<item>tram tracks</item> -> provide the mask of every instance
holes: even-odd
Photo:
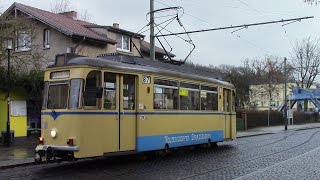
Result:
[[[196,159],[194,160],[187,160],[181,163],[179,163],[181,167],[191,164],[198,162],[203,162],[203,160],[211,161],[209,160],[214,159],[218,158],[216,157],[210,157],[210,155],[217,154],[215,151],[219,151],[226,150],[219,147],[218,149],[214,149],[214,152],[210,151],[209,153],[204,155],[205,154],[200,153],[196,156],[191,158]],[[116,179],[120,177],[125,176],[137,174],[146,174],[152,172],[159,171],[170,168],[170,167],[178,165],[176,164],[178,163],[174,161],[169,164],[166,164],[165,167],[162,167],[149,170],[146,172],[145,170],[135,171],[137,170],[132,170],[132,172],[126,172],[109,177],[111,179]],[[287,135],[280,139],[271,143],[265,144],[262,145],[258,147],[253,147],[255,148],[259,148],[278,143],[285,140],[289,137],[294,134],[296,134],[296,131],[288,135]],[[230,156],[231,154],[235,154],[240,152],[238,151],[234,151],[232,152],[228,152],[228,154],[223,155],[219,158],[225,158],[225,156]],[[249,148],[241,149],[241,151],[244,151],[248,149],[251,149],[252,147]],[[221,168],[218,168],[218,170],[223,169],[224,167]],[[189,157],[185,157],[183,158],[187,158]],[[228,166],[225,167],[226,168],[230,166]],[[316,133],[319,132],[318,130]],[[179,160],[181,159],[176,159]],[[248,161],[243,161],[246,162]]]
[[[219,167],[220,168],[215,168],[204,172],[195,174],[181,178],[182,179],[189,179],[194,178],[198,176],[210,173],[216,171],[235,166],[239,166],[237,165],[245,163],[252,161],[267,157],[273,155],[285,152],[296,148],[302,146],[311,141],[311,140],[314,136],[320,132],[320,131],[315,131],[317,132],[312,133],[310,137],[305,141],[304,142],[289,148],[277,151],[277,152],[265,154],[265,155],[254,158],[239,162],[240,163],[228,165]]]
[[[201,150],[203,152],[196,151],[196,154],[187,154],[186,157],[183,153],[183,158],[187,159],[182,162],[176,162],[182,160],[178,157],[174,157],[174,159],[168,159],[168,158],[152,160],[141,162],[137,161],[137,159],[130,159],[128,164],[128,160],[124,159],[108,159],[109,162],[106,162],[107,159],[102,159],[98,160],[93,159],[88,161],[89,160],[84,160],[83,162],[69,163],[62,164],[62,166],[48,165],[45,170],[42,170],[41,177],[35,179],[53,178],[54,174],[58,173],[60,177],[66,176],[72,174],[73,171],[77,169],[81,170],[90,169],[97,169],[101,176],[109,174],[108,179],[116,179],[131,176],[129,175],[136,176],[148,174],[153,172],[162,171],[178,165],[182,167],[199,162],[214,160],[216,160],[217,156],[209,157],[212,155],[219,154],[218,152],[224,151],[232,146],[224,145],[222,147],[208,151],[205,151],[205,149]],[[207,174],[235,166],[269,156],[296,148],[303,145],[307,143],[320,131],[316,131],[304,142],[294,146],[272,153],[265,154],[265,155],[250,159],[231,164],[211,169],[207,171],[184,177],[181,179],[186,179],[195,177]],[[259,148],[273,144],[275,144],[285,140],[292,135],[296,134],[296,132],[293,132],[273,142],[261,145],[253,148]],[[232,154],[239,153],[239,151],[231,149],[231,151],[226,154],[222,155],[218,158],[224,159],[226,156],[230,156]],[[243,148],[241,152],[246,150],[251,148]],[[151,167],[156,165],[162,167]],[[126,166],[122,166],[125,162]],[[190,157],[193,159],[188,159]]]

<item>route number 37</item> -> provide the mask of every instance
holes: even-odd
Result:
[[[151,77],[149,76],[143,76],[143,84],[151,84]]]

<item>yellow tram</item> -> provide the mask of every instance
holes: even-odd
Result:
[[[38,145],[35,150],[35,162],[56,158],[67,159],[93,157],[123,153],[135,153],[149,151],[154,151],[206,143],[215,143],[235,139],[236,135],[236,119],[234,103],[235,97],[235,90],[232,84],[212,78],[205,73],[184,65],[179,66],[166,63],[152,61],[137,57],[122,55],[109,55],[96,58],[82,57],[73,57],[69,54],[58,55],[54,65],[45,70],[44,83],[44,94],[41,117],[41,135]]]

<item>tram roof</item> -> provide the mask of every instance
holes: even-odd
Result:
[[[222,81],[212,77],[214,76],[212,73],[203,71],[190,66],[184,65],[185,64],[179,65],[175,65],[158,61],[153,61],[136,56],[122,55],[114,54],[116,55],[108,55],[96,58],[86,57],[76,57],[71,59],[67,61],[66,65],[89,65],[87,66],[106,68],[122,70],[137,72],[158,74],[173,77],[177,77],[181,78],[194,80],[205,81],[222,85],[230,88],[234,88],[234,85],[228,82]]]

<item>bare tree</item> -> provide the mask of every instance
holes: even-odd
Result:
[[[69,0],[57,0],[56,2],[55,0],[53,4],[51,4],[51,12],[56,13],[61,13],[69,11],[73,10],[72,9],[71,4]]]
[[[37,40],[37,34],[36,30],[34,26],[35,25],[35,21],[23,15],[19,16],[15,16],[13,13],[12,15],[0,16],[0,42],[2,42],[8,38],[12,39],[14,43],[14,48],[11,54],[11,61],[12,65],[16,71],[28,71],[32,69],[40,69],[47,66],[49,62],[48,58],[44,55],[43,50],[43,46],[42,41]],[[0,57],[0,65],[6,67],[7,60],[7,54],[4,47],[2,47]]]
[[[320,68],[320,58],[319,39],[312,40],[309,36],[309,38],[306,38],[301,41],[297,41],[295,46],[294,49],[294,55],[291,62],[293,67],[294,67],[295,76],[294,76],[297,86],[304,88],[310,88],[311,86],[314,82],[315,78],[319,75],[320,71],[319,66]]]
[[[255,74],[251,81],[253,85],[254,84],[258,85],[259,89],[254,89],[259,93],[268,97],[269,101],[267,104],[271,105],[271,103],[275,98],[279,92],[279,87],[278,85],[284,81],[284,77],[282,73],[282,64],[278,57],[272,56],[267,56],[262,60],[253,60],[251,63],[252,70]]]
[[[318,0],[304,0],[304,2],[309,4],[312,5],[318,5],[319,2],[320,4],[320,1]]]
[[[69,11],[76,10],[74,5],[69,1],[71,0],[57,0],[56,2],[55,0],[53,4],[51,4],[51,12],[56,13],[61,13]],[[89,14],[87,10],[77,10],[79,13],[77,18],[80,20],[87,21],[89,21],[91,19],[91,15]]]
[[[241,109],[245,107],[245,106],[249,104],[249,93],[250,79],[253,77],[251,69],[245,62],[243,66],[238,67],[229,65],[220,65],[219,67],[225,81],[228,81],[232,83],[236,88],[237,94],[236,99],[237,107]]]
[[[24,89],[27,94],[28,92],[28,116],[34,112],[39,114],[41,109],[41,93],[43,85],[43,73],[42,68],[48,66],[49,60],[43,52],[43,44],[41,36],[37,36],[38,33],[35,27],[37,22],[22,14],[16,16],[15,11],[11,14],[5,14],[0,17],[0,42],[2,42],[8,38],[12,39],[14,44],[13,49],[10,54],[10,70],[11,74],[10,79],[11,84],[10,89]],[[1,47],[4,44],[0,43],[0,90],[6,90],[10,87],[7,86],[8,79],[6,74],[8,70],[7,67],[8,53],[5,49],[5,47]]]

